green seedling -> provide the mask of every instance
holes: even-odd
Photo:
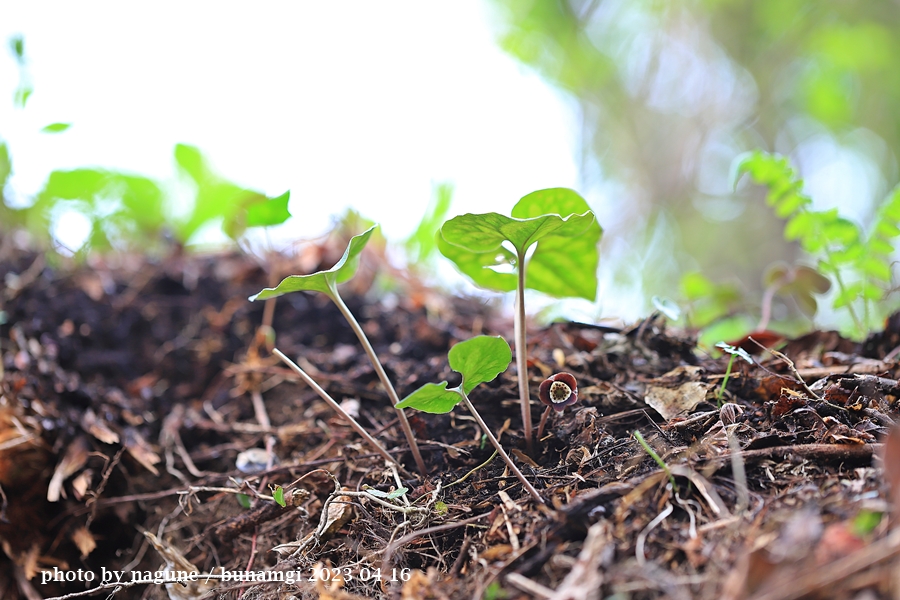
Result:
[[[364,232],[352,237],[340,260],[330,269],[307,275],[293,275],[286,278],[275,288],[267,288],[249,298],[250,301],[272,299],[291,292],[310,291],[323,293],[333,301],[347,321],[359,340],[398,414],[399,421],[411,450],[419,472],[424,476],[427,471],[414,435],[402,408],[398,407],[399,398],[382,365],[363,330],[340,296],[337,286],[353,277],[357,270],[359,262],[359,257],[375,228],[373,225]],[[299,374],[303,371],[279,352],[278,356]]]
[[[729,361],[726,370],[722,383],[716,395],[717,405],[721,408],[721,401],[729,379],[731,374],[735,357],[739,356],[749,363],[753,365],[753,359],[744,349],[732,346],[724,342],[718,342],[716,347],[721,349],[730,355]]]
[[[434,414],[442,414],[450,412],[461,401],[473,416],[485,435],[512,471],[536,502],[543,504],[544,500],[509,457],[468,398],[468,394],[480,384],[491,381],[507,369],[512,357],[508,343],[502,337],[484,336],[477,336],[471,339],[454,345],[448,353],[448,360],[451,368],[462,375],[462,382],[454,388],[448,388],[447,382],[425,384],[398,404],[398,408],[411,408]]]
[[[812,210],[812,200],[802,192],[803,183],[785,157],[756,150],[736,162],[735,180],[746,172],[757,183],[768,187],[766,200],[779,217],[786,220],[784,235],[786,240],[799,242],[804,251],[818,258],[818,270],[833,279],[837,288],[833,306],[837,308],[846,308],[853,322],[856,336],[865,336],[872,321],[870,313],[892,288],[892,257],[895,247],[895,240],[900,234],[900,186],[894,189],[878,209],[875,220],[868,232],[864,232],[854,223],[840,216],[837,209],[818,211]],[[856,309],[860,303],[863,309],[862,318]]]
[[[635,438],[645,451],[660,467],[666,474],[676,494],[678,493],[679,489],[673,475],[667,465],[662,459],[645,440],[639,430],[635,430],[633,434]]]
[[[277,504],[283,508],[287,506],[284,496],[284,488],[280,486],[276,486],[274,490],[272,495],[274,500]]]
[[[597,291],[598,244],[602,230],[585,200],[574,191],[562,188],[553,188],[534,192],[522,198],[513,208],[509,217],[495,213],[460,215],[444,223],[438,236],[438,249],[478,286],[499,291],[516,291],[515,344],[523,428],[529,454],[533,453],[532,423],[527,368],[524,292],[526,287],[560,298],[579,297],[594,301]],[[512,273],[502,271],[510,266],[514,268]],[[528,260],[527,255],[536,243],[536,247]]]

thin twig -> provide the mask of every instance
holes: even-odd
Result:
[[[276,348],[271,351],[296,373],[324,400],[341,416],[347,421],[349,425],[373,447],[385,460],[398,465],[398,468],[406,472],[400,464],[350,415],[323,389],[307,374],[297,365],[279,350]]]
[[[485,517],[489,516],[492,512],[488,512],[459,521],[438,525],[411,532],[389,544],[385,549],[382,558],[381,573],[389,573],[392,567],[392,559],[395,552],[401,547],[415,539],[423,536],[450,530],[473,523]]]
[[[397,411],[400,424],[408,443],[418,470],[423,477],[428,473],[416,440],[403,409],[396,409],[396,405],[400,402],[399,397],[369,341],[361,327],[339,294],[335,285],[331,287],[331,291],[329,295],[350,325],[360,342],[387,393],[392,404]]]

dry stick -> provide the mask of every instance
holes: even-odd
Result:
[[[537,503],[541,504],[545,504],[544,500],[533,486],[528,481],[504,450],[497,439],[493,434],[484,421],[460,387],[459,391],[466,406],[492,444],[496,449],[501,457],[510,469]]]
[[[336,287],[333,287],[331,297],[352,328],[368,356],[398,415],[400,424],[408,443],[418,470],[423,477],[428,474],[416,440],[403,409],[396,409],[396,405],[400,402],[398,395],[386,374],[375,352],[359,324],[337,292]]]
[[[351,416],[322,388],[304,371],[279,350],[276,347],[272,352],[278,357],[289,367],[303,379],[312,389],[349,423],[352,428],[358,433],[386,460],[392,463],[397,464],[400,469],[405,471],[401,465]]]
[[[523,426],[527,453],[533,456],[533,445],[532,422],[530,407],[530,395],[528,379],[524,297],[525,281],[525,253],[517,250],[517,278],[516,315],[514,321],[515,349],[516,353],[517,371]]]

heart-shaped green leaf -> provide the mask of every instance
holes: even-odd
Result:
[[[563,188],[553,188],[535,192],[524,197],[514,206],[511,218],[495,213],[461,215],[450,220],[442,226],[438,243],[439,250],[479,286],[500,291],[510,291],[516,288],[516,274],[496,272],[492,267],[515,263],[515,256],[502,245],[507,240],[523,255],[536,242],[537,247],[527,266],[526,287],[557,297],[582,297],[592,300],[596,297],[597,285],[596,271],[599,258],[597,246],[602,231],[585,200],[573,191]]]
[[[461,386],[467,395],[478,385],[492,380],[506,370],[511,360],[511,351],[509,345],[503,338],[496,336],[477,336],[452,347],[448,355],[449,363],[452,369],[462,375],[463,379]],[[410,408],[434,414],[441,414],[449,412],[463,399],[458,387],[447,389],[448,382],[441,382],[440,384],[428,383],[409,395],[397,405],[397,409]]]
[[[294,291],[318,291],[330,296],[334,293],[337,284],[342,283],[353,277],[358,266],[360,254],[364,248],[376,226],[372,226],[364,232],[352,237],[341,259],[330,269],[307,275],[294,275],[286,277],[276,288],[266,288],[257,294],[249,298],[250,301],[263,300],[280,296]]]
[[[445,380],[439,384],[427,383],[395,405],[397,409],[412,408],[431,414],[442,414],[450,412],[463,398],[457,391],[447,389],[448,384]]]
[[[466,394],[470,392],[478,385],[492,380],[507,369],[512,357],[509,345],[502,337],[481,335],[454,345],[450,350],[448,356],[450,367],[463,376],[463,388]]]

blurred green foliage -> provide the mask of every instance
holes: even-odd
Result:
[[[52,171],[43,188],[27,207],[11,207],[3,197],[0,207],[3,228],[23,227],[48,248],[59,242],[52,238],[53,221],[61,211],[74,211],[87,219],[90,231],[82,247],[69,249],[81,258],[91,251],[100,252],[116,250],[150,253],[166,251],[173,241],[186,245],[205,226],[220,222],[223,233],[237,241],[249,227],[278,225],[289,218],[288,204],[290,192],[271,198],[228,181],[213,172],[200,151],[193,146],[177,145],[174,152],[177,165],[190,181],[194,189],[194,198],[188,213],[180,216],[173,209],[173,200],[163,183],[138,175],[102,169],[86,168]],[[0,185],[4,186],[13,169],[7,146],[0,143]]]
[[[865,230],[881,219],[878,204],[898,178],[897,150],[900,139],[900,14],[893,3],[852,0],[548,0],[492,0],[501,47],[561,90],[570,101],[581,129],[582,189],[609,199],[593,208],[612,235],[607,236],[606,264],[614,263],[613,283],[639,289],[643,297],[670,296],[684,273],[701,271],[710,281],[734,280],[739,287],[739,307],[720,297],[728,311],[758,312],[765,288],[762,276],[768,265],[779,260],[796,265],[806,249],[781,237],[782,226],[761,201],[757,190],[744,186],[735,195],[726,175],[736,155],[758,148],[791,156],[807,180],[816,184],[816,208],[846,206],[856,225]],[[775,300],[779,326],[787,327],[802,316],[800,308],[788,295]],[[853,168],[835,173],[834,165],[841,160]],[[891,275],[878,266],[880,282]]]
[[[834,308],[846,308],[854,324],[853,334],[860,338],[880,324],[887,315],[880,302],[892,289],[892,258],[895,248],[894,241],[900,234],[900,185],[880,205],[869,231],[865,232],[854,222],[841,216],[836,208],[816,211],[812,209],[812,200],[803,193],[803,183],[785,157],[755,151],[739,162],[738,173],[748,173],[754,181],[769,188],[766,200],[779,218],[786,220],[784,231],[785,239],[798,241],[801,248],[818,259],[817,266],[821,273],[833,278],[837,288],[833,303]]]

